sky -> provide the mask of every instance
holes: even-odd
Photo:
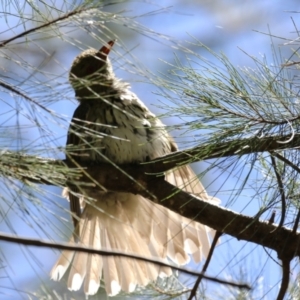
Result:
[[[22,99],[16,98],[5,92],[0,92],[0,98],[2,102],[2,113],[0,117],[0,124],[7,129],[5,138],[1,139],[3,149],[34,149],[34,153],[55,158],[63,158],[61,149],[64,145],[69,121],[77,104],[73,93],[67,83],[67,74],[72,61],[79,52],[90,47],[101,48],[99,39],[118,37],[112,53],[112,59],[117,75],[130,83],[133,90],[155,114],[164,114],[164,108],[175,104],[157,94],[158,87],[150,83],[161,76],[168,76],[176,57],[184,65],[189,63],[198,68],[197,58],[190,56],[178,48],[179,44],[218,64],[214,57],[207,50],[196,45],[199,41],[218,53],[224,53],[235,67],[256,68],[252,57],[267,61],[269,65],[276,64],[272,51],[272,41],[279,50],[283,59],[292,56],[291,41],[297,37],[296,29],[299,19],[297,1],[162,1],[156,3],[137,1],[129,1],[124,4],[104,6],[104,10],[112,13],[111,21],[103,25],[90,15],[86,15],[83,19],[64,23],[58,34],[46,32],[30,36],[29,41],[23,40],[0,50],[3,79],[5,75],[4,70],[15,76],[12,82],[59,114],[52,118],[50,113],[45,115]],[[20,235],[47,239],[62,240],[71,230],[66,221],[68,204],[60,197],[61,187],[39,187],[29,201],[23,199],[18,190],[7,182],[3,181],[0,230]],[[253,299],[273,299],[278,291],[280,279],[280,268],[269,256],[276,260],[276,255],[249,243],[243,243],[225,235],[218,248],[207,274],[235,280],[241,276],[254,287]],[[58,255],[56,251],[21,247],[2,242],[0,248],[3,265],[0,275],[3,279],[0,288],[0,299],[28,299],[28,295],[35,299],[33,294],[43,281],[45,289],[58,288],[48,278],[48,274]],[[202,180],[207,185],[210,192],[221,199],[222,205],[251,216],[257,212],[259,201],[250,200],[256,195],[255,190],[247,189],[234,202],[230,190],[240,182],[246,171],[231,177],[234,172],[230,168],[226,171],[218,169],[208,172]],[[20,12],[14,4],[5,20],[6,28],[1,29],[2,41],[39,23],[27,22],[25,26],[20,25],[19,18]],[[212,284],[207,284],[208,293],[219,293],[228,295],[227,299],[234,299],[235,292]],[[123,16],[135,16],[131,24],[124,26],[117,17],[121,10]],[[203,162],[193,167],[199,173],[209,166],[211,162]],[[171,117],[162,119],[168,125],[178,125],[178,119]],[[27,6],[21,9],[29,18],[33,14],[32,9]],[[62,1],[55,1],[55,7],[66,10]],[[143,26],[150,29],[149,34],[141,34]],[[26,193],[26,186],[17,184],[21,191]],[[13,57],[14,64],[11,66],[7,57]],[[48,152],[43,151],[45,143],[48,147]],[[174,133],[178,137],[182,131],[178,130]],[[34,112],[41,113],[35,120]],[[199,140],[202,132],[197,132]],[[180,147],[184,149],[184,143],[180,143]],[[81,296],[71,295],[75,299]],[[296,276],[296,269],[291,276]],[[38,82],[44,82],[40,87]],[[46,92],[42,89],[47,86]],[[35,73],[30,76],[30,71]]]

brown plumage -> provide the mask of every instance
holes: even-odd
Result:
[[[163,125],[129,89],[129,85],[118,80],[114,74],[108,57],[113,41],[103,47],[99,51],[92,49],[83,52],[74,60],[70,73],[70,82],[80,103],[74,114],[68,133],[67,146],[67,155],[69,159],[76,161],[101,162],[108,161],[119,164],[144,162],[178,150],[177,146],[168,134]],[[167,260],[169,259],[179,265],[188,264],[191,255],[196,263],[208,254],[210,244],[208,234],[210,230],[205,226],[185,218],[141,196],[128,193],[120,193],[93,188],[88,191],[79,191],[77,187],[71,185],[63,191],[65,196],[69,198],[74,224],[76,228],[71,240],[98,249],[111,249],[135,254],[147,257],[156,257]],[[52,279],[59,281],[70,266],[68,286],[72,290],[78,290],[82,285],[87,296],[95,294],[100,286],[100,280],[103,279],[107,295],[116,295],[121,290],[128,292],[134,291],[137,285],[144,286],[160,277],[170,276],[172,272],[170,268],[148,263],[138,260],[120,257],[92,255],[78,252],[64,251],[51,272]],[[167,181],[205,200],[218,203],[217,199],[209,196],[189,166],[183,166],[166,174]]]

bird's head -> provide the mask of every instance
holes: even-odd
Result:
[[[105,46],[104,46],[99,50],[94,49],[90,49],[86,50],[77,56],[72,64],[71,69],[69,75],[69,80],[71,84],[75,91],[77,97],[80,101],[86,99],[96,98],[98,95],[102,95],[109,91],[109,88],[112,87],[115,77],[110,60],[109,61],[108,55],[115,41],[111,41]]]

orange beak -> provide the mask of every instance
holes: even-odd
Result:
[[[115,42],[114,40],[108,42],[108,45],[102,47],[99,51],[97,55],[100,59],[106,61],[107,56],[109,55],[110,51],[113,46]]]

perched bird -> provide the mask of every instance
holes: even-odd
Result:
[[[76,162],[105,162],[110,161],[116,164],[142,163],[178,150],[177,147],[160,120],[156,118],[136,95],[130,91],[130,86],[115,77],[108,55],[114,42],[112,41],[98,50],[90,49],[83,52],[75,58],[70,71],[69,79],[79,103],[78,107],[75,111],[68,133],[67,142],[67,157]],[[99,188],[93,188],[88,192],[81,191],[75,186],[70,186],[63,192],[69,199],[75,230],[71,241],[98,249],[116,250],[153,258],[168,259],[179,265],[188,264],[191,255],[196,263],[208,254],[210,246],[208,233],[212,230],[201,224],[183,217],[139,195],[109,191],[104,191]],[[171,276],[172,269],[139,260],[113,256],[102,256],[64,250],[51,272],[52,279],[60,280],[69,267],[68,288],[72,290],[79,290],[83,284],[84,292],[88,295],[94,295],[98,290],[103,279],[107,294],[112,296],[117,294],[122,290],[129,293],[134,291],[137,286],[144,286],[160,277]],[[165,180],[204,200],[218,203],[217,199],[209,196],[189,166],[181,166],[165,174]]]

